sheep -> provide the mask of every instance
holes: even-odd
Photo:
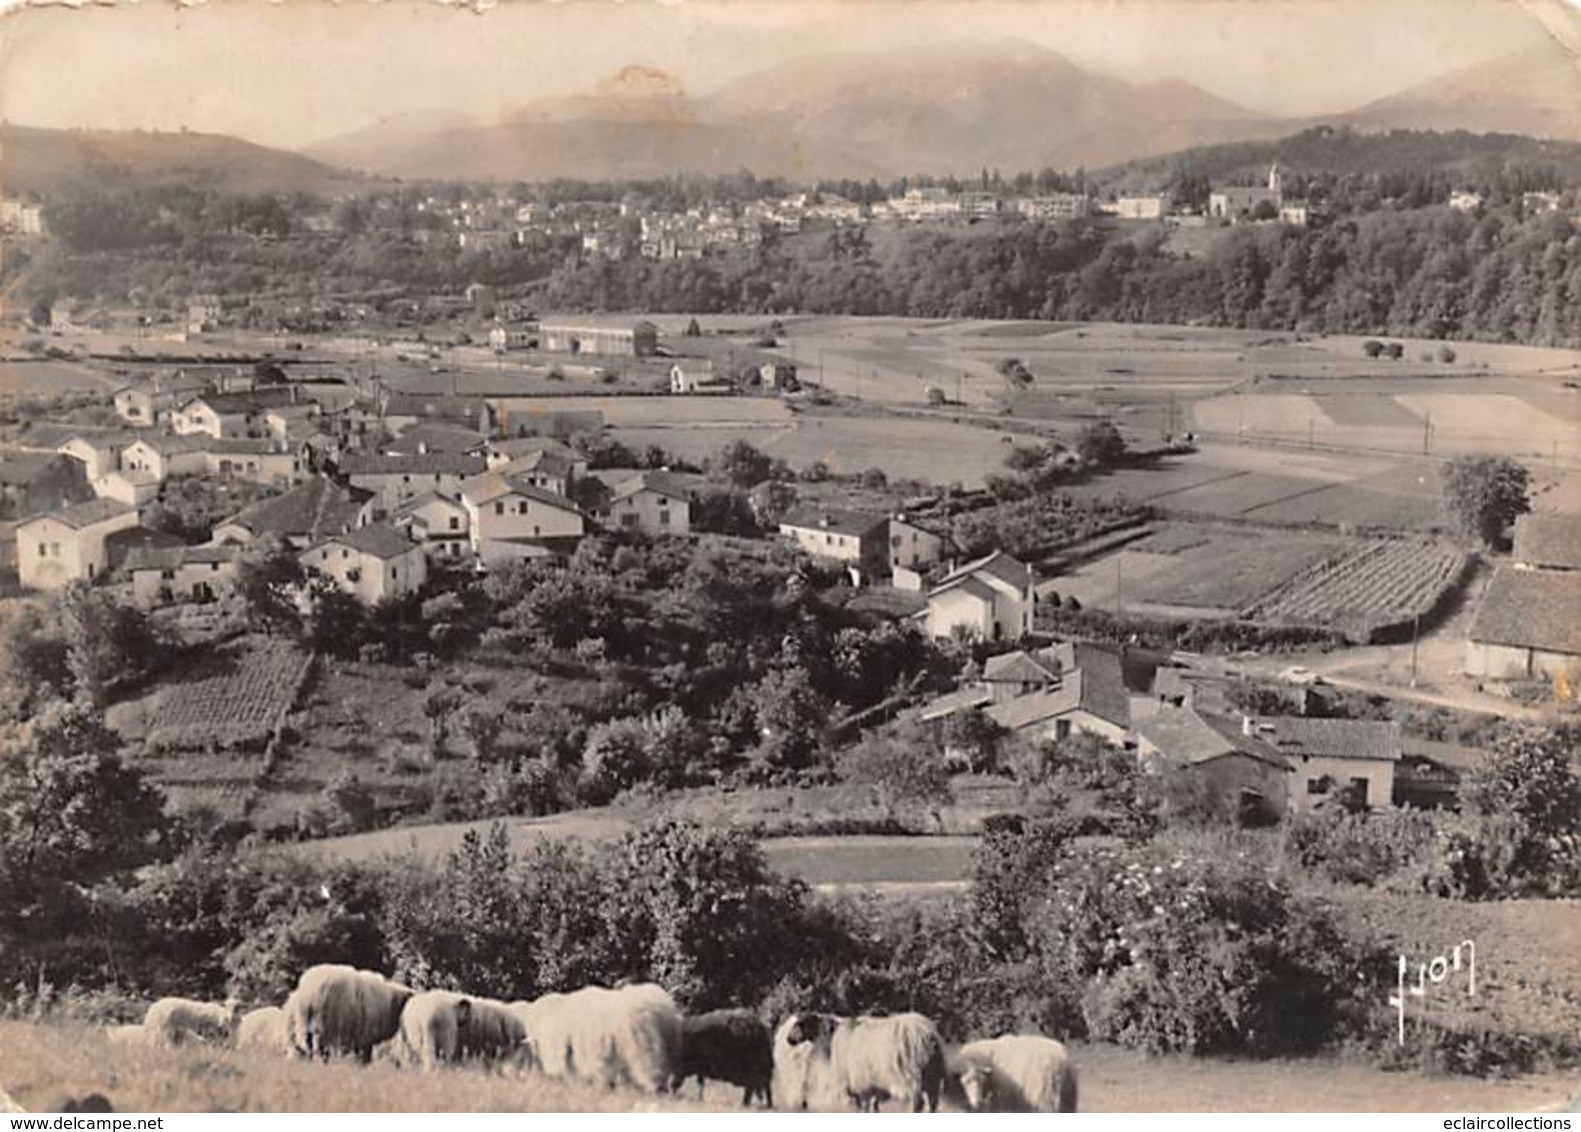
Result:
[[[675,1078],[681,1050],[681,1016],[667,992],[651,983],[614,989],[590,986],[569,994],[549,994],[528,1004],[515,1004],[509,1009],[522,1022],[539,1068],[549,1076],[572,1077],[601,1083],[610,1088],[624,1083],[651,1093],[669,1091]]]
[[[405,1003],[400,1016],[400,1033],[405,1052],[424,1069],[431,1071],[439,1064],[459,1062],[461,1055],[461,1032],[470,1019],[473,1004],[464,996],[450,991],[429,991],[416,994]]]
[[[233,1004],[220,1005],[176,997],[158,999],[146,1012],[142,1027],[147,1041],[154,1046],[173,1047],[195,1041],[200,1043],[227,1044],[235,1027],[236,1011]]]
[[[16,1103],[3,1089],[0,1089],[0,1114],[24,1114],[29,1111]]]
[[[249,1012],[240,1018],[236,1027],[234,1043],[237,1049],[263,1051],[288,1054],[294,1051],[295,1044],[290,1033],[289,1016],[283,1007],[267,1006]]]
[[[968,1043],[957,1051],[954,1060],[967,1108],[975,1112],[1020,1113],[1068,1113],[1077,1111],[1077,1072],[1067,1049],[1059,1042],[1040,1035],[1007,1035]]]
[[[412,989],[385,979],[377,973],[342,965],[326,964],[307,968],[287,1003],[288,1023],[293,1041],[306,1055],[326,1059],[335,1054],[354,1054],[365,1064],[371,1061],[373,1048],[397,1034],[403,1009],[414,994]]]
[[[127,1046],[139,1046],[147,1043],[147,1036],[146,1032],[141,1024],[127,1024],[107,1027],[104,1032],[108,1040],[113,1044]]]
[[[522,1055],[527,1038],[525,1026],[515,1012],[505,1003],[485,998],[472,998],[470,1016],[461,1029],[461,1053],[463,1057],[480,1059],[488,1067],[516,1059]]]
[[[744,1088],[742,1105],[750,1105],[754,1096],[761,1097],[765,1106],[772,1107],[773,1049],[769,1032],[760,1019],[748,1009],[720,1010],[683,1018],[680,1060],[675,1083],[677,1088],[691,1077],[698,1077],[700,1099],[709,1079],[728,1082]]]
[[[862,1111],[877,1112],[882,1101],[895,1100],[911,1112],[936,1111],[945,1072],[944,1046],[932,1022],[920,1014],[910,1013],[886,1017],[844,1018],[832,1015],[806,1014],[793,1016],[780,1028],[786,1055],[798,1058],[805,1056],[803,1107],[822,1067],[827,1074],[827,1084],[836,1096],[842,1094]],[[811,1046],[811,1055],[799,1055],[799,1046]]]

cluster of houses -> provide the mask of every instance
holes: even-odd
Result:
[[[662,534],[690,532],[690,487],[668,472],[638,469],[592,471],[578,452],[550,436],[506,436],[507,414],[488,400],[376,390],[370,398],[334,381],[266,383],[220,366],[217,372],[177,372],[122,388],[113,397],[122,428],[35,424],[0,456],[0,504],[9,520],[0,526],[0,546],[22,585],[43,591],[115,577],[129,583],[135,603],[147,607],[219,598],[233,588],[243,548],[260,539],[277,540],[298,552],[302,562],[370,604],[421,590],[433,569],[487,569],[499,563],[568,554],[593,523]],[[174,478],[252,481],[274,491],[215,525],[207,545],[191,546],[141,520]],[[602,481],[603,490],[578,491],[589,476]],[[576,498],[596,500],[594,514]]]

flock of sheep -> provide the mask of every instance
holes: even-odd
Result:
[[[447,991],[416,992],[377,973],[340,965],[317,965],[305,971],[285,1003],[239,1014],[234,1007],[178,998],[161,999],[150,1007],[141,1025],[114,1027],[112,1040],[166,1046],[200,1042],[309,1058],[352,1056],[369,1063],[375,1056],[426,1069],[465,1062],[654,1093],[673,1092],[690,1078],[728,1082],[743,1089],[743,1101],[798,1109],[852,1106],[870,1112],[889,1101],[904,1111],[936,1111],[943,1092],[971,1112],[1073,1112],[1076,1108],[1076,1072],[1066,1048],[1042,1036],[1012,1035],[972,1042],[948,1052],[933,1023],[920,1014],[854,1018],[812,1013],[793,1014],[772,1031],[750,1010],[732,1009],[684,1017],[666,990],[652,984],[589,988],[508,1003]]]

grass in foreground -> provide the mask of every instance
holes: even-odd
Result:
[[[214,1049],[152,1050],[122,1047],[83,1027],[0,1022],[0,1083],[19,1104],[33,1111],[51,1111],[66,1097],[101,1091],[121,1111],[737,1111],[735,1088],[710,1086],[707,1105],[694,1102],[694,1085],[686,1088],[686,1101],[566,1085],[537,1078],[490,1076],[469,1069],[426,1074],[385,1065],[315,1064]],[[1485,1081],[1387,1072],[1331,1058],[1256,1062],[1148,1056],[1114,1047],[1080,1045],[1073,1048],[1081,1076],[1082,1111],[1559,1111],[1581,1088],[1581,1074],[1553,1074],[1508,1081]]]

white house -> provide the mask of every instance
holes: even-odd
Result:
[[[600,518],[609,525],[624,530],[637,530],[650,535],[687,534],[690,530],[690,496],[673,476],[666,472],[654,470],[636,472],[616,481],[612,486],[610,501],[601,511]]]
[[[1248,720],[1246,726],[1281,754],[1294,772],[1288,801],[1291,811],[1305,811],[1340,788],[1355,787],[1368,807],[1376,810],[1391,805],[1395,772],[1401,757],[1401,736],[1398,722],[1292,716]]]
[[[673,394],[693,394],[710,395],[727,394],[733,392],[733,387],[728,380],[715,377],[710,360],[684,359],[673,364],[670,370],[670,389]]]
[[[129,439],[129,434],[86,432],[74,435],[60,444],[57,451],[84,464],[84,474],[89,481],[96,480],[120,468],[120,454]]]
[[[205,451],[205,472],[212,477],[244,479],[267,485],[285,485],[296,481],[302,473],[302,460],[298,450],[286,442],[272,439],[217,439],[209,441]]]
[[[521,481],[512,475],[490,472],[463,482],[460,497],[468,513],[468,528],[474,553],[486,564],[516,558],[542,557],[580,538],[586,529],[583,512],[568,499]]]
[[[92,481],[92,487],[96,496],[114,499],[133,506],[140,507],[156,499],[160,490],[160,481],[150,472],[117,470]]]
[[[947,638],[957,631],[964,631],[983,641],[1016,640],[1032,631],[1035,599],[1032,570],[1007,554],[997,551],[954,571],[929,592],[926,618],[928,634],[935,638]]]
[[[110,565],[105,540],[110,534],[138,526],[138,513],[135,507],[110,498],[98,498],[23,520],[16,524],[17,566],[20,584],[36,589],[50,590],[62,588],[74,581],[91,581],[103,575]]]
[[[213,389],[211,382],[205,377],[178,372],[173,374],[157,375],[150,380],[125,386],[115,391],[113,399],[117,414],[129,424],[138,427],[152,427],[166,425],[177,406],[192,396]]]
[[[207,470],[209,437],[201,435],[182,436],[159,434],[150,434],[139,437],[121,451],[121,471],[150,475],[160,482],[178,475],[201,475]]]
[[[392,516],[391,522],[398,529],[405,530],[412,539],[422,545],[431,561],[456,561],[471,555],[468,510],[460,501],[434,492],[428,492],[405,502]]]
[[[1161,220],[1168,211],[1169,200],[1160,194],[1119,196],[1114,205],[1114,214],[1121,219],[1138,220]]]
[[[403,597],[419,590],[426,583],[428,559],[423,547],[388,525],[375,524],[330,537],[300,553],[299,559],[305,567],[333,579],[340,587],[369,606],[383,600]]]
[[[940,561],[947,543],[944,538],[899,514],[889,517],[887,533],[888,557],[892,581],[896,588],[919,592],[922,587],[922,573]]]
[[[198,394],[181,403],[171,415],[171,428],[179,435],[203,434],[217,438],[254,438],[268,436],[271,431],[265,419],[270,410],[292,403],[297,395],[293,387],[275,387],[234,392]]]

